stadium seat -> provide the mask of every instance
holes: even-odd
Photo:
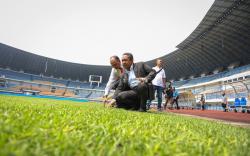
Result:
[[[247,101],[245,97],[242,97],[240,103],[242,109],[242,113],[243,113],[247,112],[247,108],[246,104],[247,106]]]
[[[242,99],[236,98],[235,99],[235,104],[234,102],[235,108],[235,112],[237,112],[241,111],[243,113],[247,112],[246,111],[246,107],[247,101],[245,97],[240,98]]]
[[[237,112],[238,112],[238,108],[240,107],[240,99],[239,98],[235,98],[234,105],[234,111]]]
[[[239,98],[235,98],[234,105],[236,107],[240,107],[240,99]]]
[[[246,106],[247,102],[245,97],[242,97],[240,103],[241,106]]]

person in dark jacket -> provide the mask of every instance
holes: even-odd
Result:
[[[157,72],[143,62],[135,63],[133,61],[133,55],[130,53],[124,53],[122,57],[122,63],[124,70],[125,70],[123,75],[120,80],[119,84],[114,94],[112,101],[110,102],[112,106],[115,102],[116,103],[116,107],[121,108],[137,110],[142,111],[146,111],[146,101],[151,97],[150,94],[153,94],[153,88],[149,85],[154,78]]]
[[[173,88],[171,84],[171,83],[166,87],[165,92],[165,99],[164,110],[168,109],[167,108],[167,104],[170,103],[171,107],[168,108],[172,109],[173,97]]]
[[[205,110],[205,98],[203,94],[201,96],[200,102],[202,110]]]

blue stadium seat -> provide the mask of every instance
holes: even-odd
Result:
[[[240,105],[242,106],[246,106],[247,102],[245,97],[242,97],[240,101]]]
[[[237,112],[241,111],[243,113],[247,111],[246,108],[247,108],[246,103],[247,105],[247,101],[245,97],[240,98],[242,99],[238,98],[235,98],[234,107],[235,105],[234,111]]]
[[[240,99],[239,98],[235,98],[234,105],[236,107],[240,107]]]

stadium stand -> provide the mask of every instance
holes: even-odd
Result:
[[[2,77],[1,80],[1,89],[17,92],[30,93],[30,94],[34,93],[38,93],[42,95],[47,95],[62,96],[69,97],[90,98],[96,98],[102,94],[98,93],[95,92],[93,94],[92,91],[78,91],[78,94],[76,94],[75,88],[82,89],[82,88],[87,89],[93,89],[97,87],[97,85],[90,86],[90,84],[89,83],[85,83],[78,81],[79,82],[74,81],[59,79],[44,76],[40,76],[26,73],[13,71],[8,69],[0,69],[0,73]],[[100,89],[104,89],[101,87],[97,88]]]
[[[207,82],[221,78],[229,77],[230,76],[247,71],[250,71],[250,65],[247,65],[240,67],[219,73],[213,75],[209,75],[205,77],[201,77],[188,80],[178,81],[174,81],[173,84],[175,87],[180,87],[189,86],[193,85]]]
[[[208,105],[215,106],[210,103],[212,100],[219,103],[221,99],[221,93],[225,90],[231,105],[235,98],[239,98],[244,97],[247,104],[250,96],[250,84],[249,75],[239,76],[243,73],[250,71],[250,14],[250,2],[247,0],[215,0],[213,4],[203,19],[193,32],[182,42],[177,46],[177,50],[160,58],[166,63],[165,68],[167,79],[173,81],[173,85],[180,90],[181,97],[179,102],[184,106],[196,106],[199,95],[205,93]],[[0,82],[0,89],[9,89],[13,91],[17,91],[21,89],[27,89],[39,90],[41,94],[50,94],[64,96],[69,96],[91,98],[95,98],[100,97],[110,74],[111,66],[90,65],[73,63],[54,59],[33,54],[4,44],[0,43],[0,76],[3,77]],[[99,87],[87,83],[89,79],[89,75],[101,75],[103,82]],[[152,67],[156,59],[145,62]],[[226,79],[229,77],[233,79]]]

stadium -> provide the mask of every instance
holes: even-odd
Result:
[[[250,0],[215,0],[201,22],[187,38],[176,46],[176,50],[170,53],[145,62],[148,66],[153,67],[157,58],[162,59],[165,63],[164,69],[167,74],[167,79],[179,92],[179,104],[180,110],[174,109],[158,112],[154,107],[146,112],[133,111],[115,108],[107,108],[103,106],[103,97],[105,88],[110,76],[111,66],[82,64],[64,61],[34,54],[0,42],[0,148],[0,155],[249,155],[250,149],[250,37]],[[221,105],[223,92],[228,98],[228,108],[226,113]],[[201,112],[200,95],[204,95],[206,101],[205,110]],[[153,104],[158,102],[154,99]]]

